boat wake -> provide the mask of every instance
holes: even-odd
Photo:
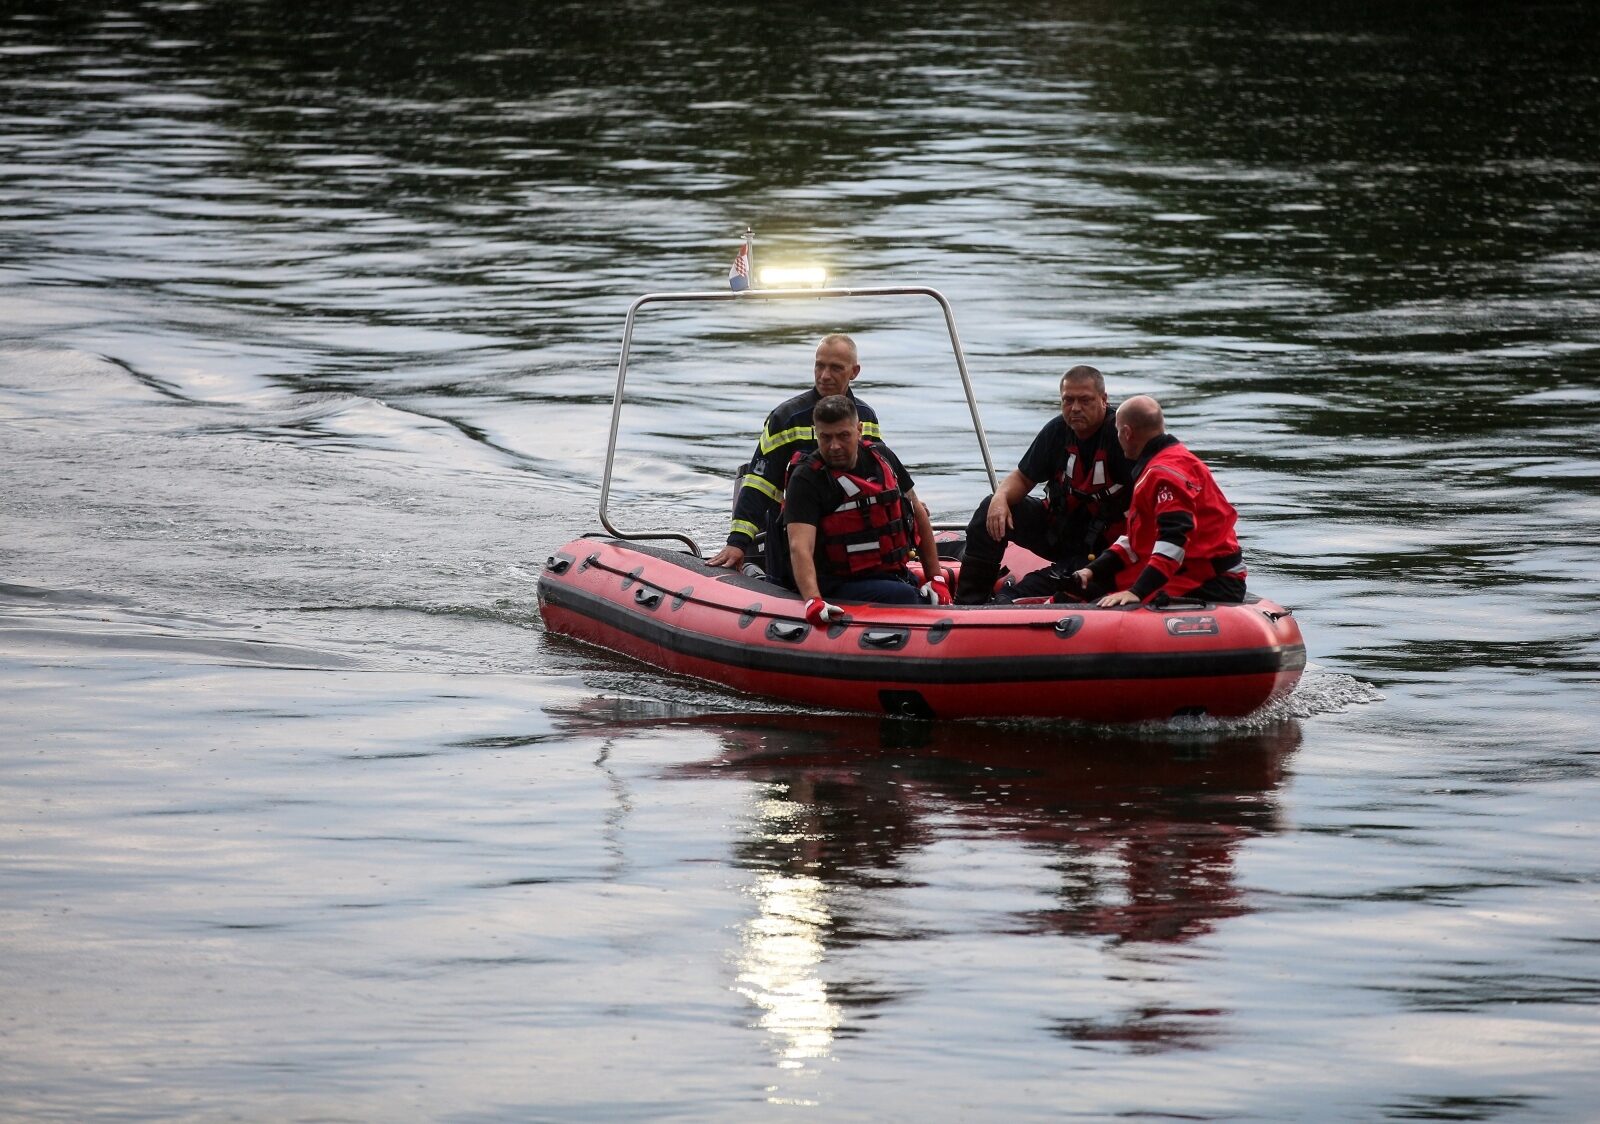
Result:
[[[1308,718],[1323,714],[1343,712],[1353,705],[1365,705],[1383,701],[1385,696],[1374,685],[1347,674],[1331,671],[1314,664],[1308,664],[1296,688],[1292,693],[1262,709],[1258,714],[1275,713],[1273,718]]]
[[[1371,684],[1344,673],[1333,672],[1309,663],[1294,690],[1286,696],[1275,699],[1248,715],[1236,717],[1183,716],[1140,723],[1122,730],[1157,739],[1201,739],[1262,731],[1320,715],[1345,712],[1351,705],[1363,705],[1383,701],[1384,695]]]

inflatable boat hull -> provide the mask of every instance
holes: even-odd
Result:
[[[607,648],[661,668],[745,692],[828,709],[945,718],[1061,718],[1097,722],[1158,720],[1187,715],[1241,716],[1292,690],[1306,662],[1303,641],[1291,614],[1267,600],[1227,606],[1188,602],[1114,609],[1062,604],[916,607],[845,604],[847,620],[818,629],[805,622],[799,595],[754,578],[706,567],[699,559],[622,541],[578,538],[550,557],[539,581],[539,599],[547,631]]]

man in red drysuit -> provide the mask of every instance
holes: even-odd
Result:
[[[1216,483],[1206,465],[1166,431],[1160,404],[1143,394],[1124,401],[1116,412],[1117,438],[1127,456],[1134,460],[1134,486],[1128,509],[1127,532],[1093,562],[1073,574],[1085,591],[1115,583],[1116,591],[1099,598],[1098,605],[1110,607],[1141,602],[1160,592],[1218,602],[1236,603],[1244,600],[1246,571],[1235,532],[1236,512]]]

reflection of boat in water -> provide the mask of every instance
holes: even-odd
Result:
[[[537,588],[548,630],[610,649],[656,666],[749,693],[832,709],[929,717],[1036,717],[1125,722],[1189,715],[1241,716],[1292,690],[1305,664],[1305,648],[1291,613],[1268,600],[1226,606],[1188,601],[1110,609],[1089,605],[890,606],[849,604],[846,619],[823,627],[807,623],[798,594],[761,579],[705,566],[693,539],[679,531],[620,532],[609,523],[607,509],[634,319],[641,306],[657,302],[929,296],[942,308],[992,489],[995,479],[950,306],[931,288],[652,294],[639,298],[627,313],[599,516],[611,539],[577,538],[548,559]],[[692,553],[684,554],[638,545],[641,539],[679,539]]]
[[[829,1056],[842,1036],[864,1033],[887,1007],[912,1002],[917,984],[888,965],[924,964],[952,947],[1000,949],[1009,941],[1042,937],[1091,946],[1109,959],[1106,972],[1136,972],[1151,962],[1147,946],[1183,944],[1252,909],[1236,880],[1237,856],[1248,841],[1280,830],[1277,792],[1301,735],[1293,721],[1255,730],[1170,731],[1151,739],[1044,724],[947,724],[842,715],[695,714],[660,704],[594,699],[561,716],[565,731],[603,740],[609,759],[630,739],[667,740],[694,760],[663,767],[666,777],[713,783],[732,781],[748,790],[732,844],[731,862],[748,873],[749,914],[741,925],[733,986],[748,997],[786,1070]],[[1219,1028],[1224,1011],[1179,1004],[1155,984],[1141,1002],[1110,1012],[1063,1006],[1050,1025],[1061,1037],[1148,1050],[1191,1047]]]
[[[783,767],[869,769],[891,763],[940,785],[965,790],[964,779],[1012,777],[1019,796],[1046,807],[1054,803],[1077,805],[1097,792],[1193,786],[1264,790],[1280,782],[1282,762],[1300,742],[1299,725],[1285,721],[1262,729],[1203,728],[1143,737],[1106,730],[1085,730],[1028,723],[954,725],[824,714],[811,716],[720,714],[686,719],[650,718],[656,725],[686,724],[718,736],[726,750],[719,767],[746,770]]]
[[[794,840],[794,867],[870,885],[892,875],[901,855],[929,842],[928,819],[942,820],[941,833],[976,831],[1053,852],[1061,880],[1051,905],[1013,917],[1012,929],[1106,936],[1119,941],[1182,941],[1209,930],[1215,921],[1247,911],[1233,882],[1233,856],[1242,840],[1277,830],[1276,794],[1286,759],[1300,743],[1299,726],[1289,722],[1264,731],[1232,732],[1184,741],[1065,735],[1048,730],[882,722],[838,716],[785,725],[781,720],[731,717],[698,722],[725,746],[722,756],[674,770],[691,775],[735,776],[778,784],[806,812],[803,831],[792,825],[777,838]]]
[[[870,887],[891,884],[902,860],[942,833],[973,831],[1061,854],[1062,883],[1054,906],[1015,919],[1017,927],[1108,936],[1122,941],[1183,940],[1209,928],[1211,921],[1245,912],[1232,881],[1232,857],[1241,841],[1278,829],[1276,795],[1288,759],[1301,742],[1298,724],[1286,721],[1264,729],[1206,731],[1151,739],[1038,725],[940,724],[836,715],[808,716],[716,714],[677,718],[669,712],[607,718],[591,711],[579,721],[592,732],[658,732],[676,727],[720,743],[718,755],[669,768],[671,776],[734,778],[776,786],[772,801],[783,810],[773,833],[758,832],[739,844],[751,866]]]

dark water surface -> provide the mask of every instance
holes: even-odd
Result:
[[[1253,3],[513,4],[139,2],[8,5],[0,16],[0,1112],[16,1119],[1588,1119],[1600,1090],[1600,759],[1600,77],[1598,21],[1585,4],[1279,6]],[[953,300],[1002,472],[1052,410],[1055,376],[1075,361],[1106,369],[1114,397],[1151,391],[1238,504],[1253,586],[1296,609],[1314,665],[1289,703],[1244,724],[1121,731],[806,716],[660,675],[543,634],[532,585],[546,554],[593,523],[623,310],[644,290],[718,287],[746,222],[763,261],[821,260],[843,284],[934,284]],[[963,518],[986,488],[935,317],[917,305],[844,309],[807,304],[653,314],[641,327],[613,513],[719,538],[730,479],[766,409],[807,383],[812,340],[835,327],[858,334],[867,396],[939,517]]]

